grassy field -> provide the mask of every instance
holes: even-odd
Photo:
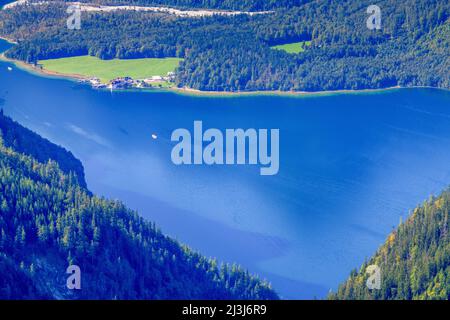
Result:
[[[299,42],[281,45],[273,46],[272,49],[281,50],[285,51],[288,53],[294,53],[296,54],[305,51],[306,47],[310,46],[311,45],[311,41],[302,41],[304,42]]]
[[[46,70],[66,74],[75,74],[88,77],[98,77],[102,82],[106,83],[115,78],[128,76],[134,79],[141,79],[153,76],[166,76],[169,71],[174,71],[182,59],[174,58],[155,58],[137,59],[121,60],[117,59],[111,60],[103,60],[90,56],[81,56],[75,57],[57,59],[41,60],[38,62]]]

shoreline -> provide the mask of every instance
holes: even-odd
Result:
[[[115,89],[116,92],[124,91],[145,92],[168,92],[181,95],[200,97],[234,97],[257,96],[274,96],[297,97],[303,97],[326,96],[340,94],[360,94],[375,93],[398,90],[401,89],[424,88],[445,90],[449,90],[445,88],[422,86],[414,86],[408,87],[394,86],[394,87],[371,89],[363,89],[355,90],[347,89],[337,90],[315,91],[239,91],[235,92],[215,91],[203,91],[196,89],[185,87],[181,88],[177,87],[163,88],[142,88],[120,89]],[[43,77],[61,79],[72,81],[88,80],[90,77],[77,74],[66,74],[47,70],[36,67],[28,63],[18,60],[6,57],[3,51],[0,55],[0,61],[10,62],[20,69],[35,75]],[[1,36],[0,38],[11,43],[15,43]],[[106,90],[104,89],[95,89],[98,90]]]
[[[399,86],[394,87],[375,89],[347,90],[349,89],[336,90],[330,91],[331,90],[321,91],[281,91],[277,90],[269,91],[270,90],[264,91],[242,91],[232,92],[210,91],[203,91],[195,89],[184,87],[186,88],[171,88],[167,90],[174,92],[178,94],[194,96],[215,97],[213,96],[222,97],[234,97],[257,96],[279,96],[296,97],[319,96],[323,96],[339,94],[375,93],[378,92],[395,90],[403,88]]]
[[[17,44],[19,43],[9,38],[2,36],[0,36],[0,40],[3,40],[11,44]]]
[[[0,61],[8,62],[14,64],[18,68],[22,70],[38,76],[44,77],[55,78],[65,79],[74,81],[83,80],[89,79],[90,78],[77,74],[65,74],[57,72],[47,70],[36,67],[30,64],[23,61],[18,60],[9,58],[5,56],[4,52],[0,54]]]

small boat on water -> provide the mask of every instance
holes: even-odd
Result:
[[[7,67],[8,71],[12,71],[13,70],[12,67],[8,67],[8,69]]]
[[[152,134],[152,139],[155,140],[157,139],[157,135],[156,134]]]

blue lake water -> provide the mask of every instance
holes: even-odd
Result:
[[[147,218],[157,222],[163,231],[204,254],[225,261],[236,262],[271,281],[275,289],[285,298],[324,297],[329,289],[333,289],[381,245],[390,231],[418,204],[450,185],[450,91],[429,89],[405,89],[385,92],[301,97],[259,96],[231,97],[197,97],[158,92],[114,92],[96,91],[67,80],[39,77],[13,67],[11,72],[6,68],[12,64],[0,62],[0,95],[5,113],[32,130],[72,151],[84,164],[89,187],[94,193],[121,200]],[[205,128],[280,128],[280,170],[277,176],[260,176],[258,166],[176,166],[172,164],[170,134],[177,128],[192,128],[194,120],[202,120]],[[157,141],[151,138],[152,133],[158,135]],[[0,49],[7,45],[0,41]]]
[[[15,2],[12,0],[0,0],[0,8],[9,3]]]

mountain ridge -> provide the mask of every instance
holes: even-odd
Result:
[[[347,280],[341,284],[336,292],[330,294],[328,298],[334,300],[436,300],[450,300],[450,222],[449,218],[450,206],[450,187],[438,196],[432,197],[414,210],[411,216],[387,237],[386,241],[371,258],[366,261],[358,270],[353,270]],[[370,290],[367,285],[370,274],[366,272],[371,265],[380,268],[380,287]]]

